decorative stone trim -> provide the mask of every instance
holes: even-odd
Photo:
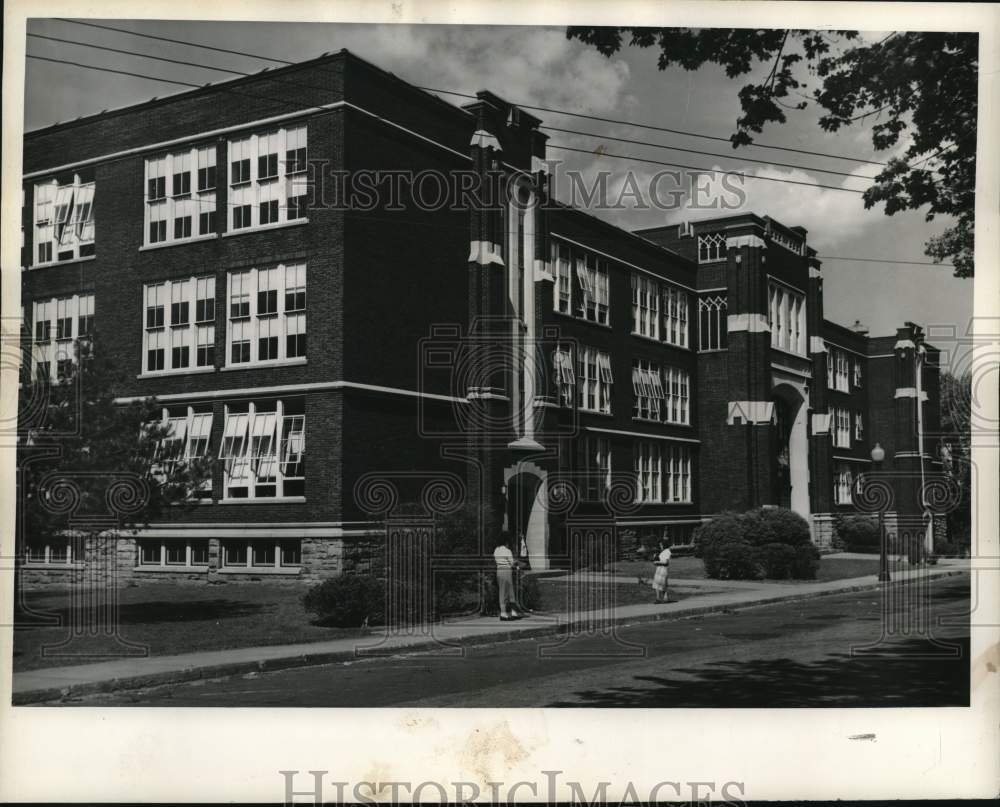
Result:
[[[504,262],[501,256],[501,250],[500,245],[485,241],[470,241],[470,247],[469,262],[485,266],[496,263],[504,266]]]
[[[767,245],[764,239],[756,235],[744,235],[740,236],[734,236],[726,238],[726,245],[727,249],[740,248],[744,246],[756,248],[766,249]]]
[[[477,146],[481,148],[491,148],[498,152],[502,152],[502,148],[496,136],[484,130],[477,130],[473,135],[470,142],[470,146]]]
[[[913,349],[916,347],[915,343],[909,339],[901,339],[896,342],[894,346],[894,350],[898,350]]]
[[[727,328],[729,332],[733,332],[746,331],[752,333],[770,332],[770,326],[766,316],[762,314],[753,314],[745,313],[743,314],[730,314],[727,318]]]
[[[774,403],[770,401],[735,401],[728,404],[727,424],[734,425],[735,418],[740,418],[744,424],[768,424],[773,422],[774,410]]]
[[[531,159],[531,173],[541,173],[547,175],[549,174],[549,166],[548,162],[538,157],[533,155]]]
[[[811,431],[814,435],[829,434],[830,430],[831,415],[828,413],[812,413]]]
[[[916,388],[912,387],[902,387],[895,390],[894,398],[916,398],[918,395]]]
[[[815,267],[809,267],[809,275],[810,279],[817,278],[821,277],[821,270]]]
[[[825,342],[822,337],[814,336],[810,336],[810,354],[827,353],[827,347]]]
[[[555,282],[555,278],[550,269],[550,262],[543,260],[537,258],[534,262],[534,281],[542,281]]]

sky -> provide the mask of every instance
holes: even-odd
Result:
[[[506,100],[728,138],[740,113],[738,91],[743,85],[766,74],[771,66],[758,63],[751,74],[729,80],[719,66],[707,65],[695,71],[656,69],[656,51],[627,48],[609,59],[578,41],[567,40],[564,28],[154,21],[98,21],[120,28],[182,40],[186,45],[162,42],[56,20],[29,20],[27,53],[199,84],[236,77],[196,65],[252,72],[277,63],[199,49],[191,42],[296,62],[345,48],[416,85],[468,93],[487,88]],[[645,188],[651,175],[664,167],[594,154],[600,146],[608,153],[719,170],[739,170],[747,175],[741,207],[727,212],[754,212],[809,231],[808,243],[823,257],[825,317],[849,326],[858,319],[874,335],[892,334],[905,321],[965,330],[972,314],[972,281],[956,279],[948,267],[889,264],[882,261],[927,261],[922,244],[949,224],[945,216],[926,223],[923,210],[885,216],[881,206],[865,211],[860,195],[844,189],[863,189],[880,167],[867,161],[886,161],[888,154],[872,150],[869,129],[859,123],[830,135],[816,125],[821,112],[812,104],[805,111],[787,111],[788,122],[766,128],[758,142],[856,158],[847,160],[751,147],[734,151],[728,143],[531,110],[546,125],[603,135],[591,138],[550,131],[548,155],[592,182],[598,171],[610,172],[609,189],[615,198],[629,171]],[[26,67],[25,130],[180,92],[185,88],[154,81],[29,59]],[[590,211],[629,230],[719,215],[719,210],[635,209]],[[174,64],[29,36],[35,34],[176,59],[185,64]],[[602,139],[620,137],[725,155],[708,156]],[[767,177],[835,187],[826,189],[752,178]],[[559,144],[588,151],[584,154],[555,149]],[[865,32],[865,38],[880,39],[884,32]],[[847,176],[818,172],[820,168],[851,174]],[[852,256],[877,260],[870,262],[845,261]],[[468,99],[442,95],[458,105]]]

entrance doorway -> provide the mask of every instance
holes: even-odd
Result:
[[[777,505],[793,510],[808,520],[810,516],[807,421],[807,406],[804,392],[797,387],[787,383],[782,383],[773,388],[773,400],[775,404],[775,447],[773,453],[773,472],[777,481]]]

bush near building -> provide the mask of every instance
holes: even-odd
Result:
[[[776,508],[761,508],[743,513],[723,513],[695,532],[695,554],[702,559],[707,577],[717,579],[815,579],[819,565],[819,552],[811,542],[808,523],[800,516],[792,511]]]
[[[836,533],[845,550],[850,552],[869,553],[879,553],[881,539],[877,520],[869,516],[860,515],[840,516],[835,523]]]

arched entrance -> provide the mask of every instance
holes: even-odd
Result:
[[[504,528],[511,533],[514,541],[513,552],[517,555],[527,554],[527,559],[533,570],[548,569],[548,514],[546,505],[547,487],[547,472],[532,463],[514,465],[505,469],[506,507],[504,518]]]
[[[775,406],[775,449],[773,453],[773,471],[776,479],[778,504],[794,511],[809,520],[810,516],[808,453],[807,408],[805,393],[796,385],[781,383],[774,387],[772,393]]]

